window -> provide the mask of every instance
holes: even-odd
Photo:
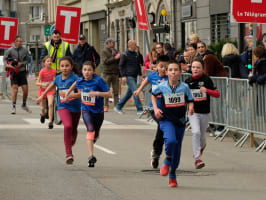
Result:
[[[229,22],[228,13],[223,14],[211,15],[211,42],[214,43],[222,39],[227,38],[230,36],[230,31],[229,26],[230,26]]]
[[[42,19],[43,12],[43,8],[40,6],[35,6],[31,7],[31,17],[33,20],[34,21],[41,21]]]
[[[40,35],[32,35],[32,41],[40,41]]]
[[[185,42],[188,43],[189,41],[190,34],[191,35],[195,33],[197,33],[196,30],[196,21],[197,20],[193,21],[184,22],[185,26]]]
[[[130,35],[131,31],[130,33],[130,27],[129,18],[126,18],[126,34],[127,40],[128,42],[131,38],[131,33]]]

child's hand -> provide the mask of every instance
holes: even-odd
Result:
[[[202,86],[201,88],[200,86],[200,91],[203,93],[207,93],[207,88],[206,88]]]
[[[163,117],[163,114],[162,116],[163,112],[161,109],[154,109],[154,113],[156,118],[159,119]]]
[[[42,101],[43,97],[42,94],[38,99],[37,97],[36,104],[38,104]]]
[[[133,96],[138,96],[139,94],[138,90],[137,90],[136,91],[135,90],[133,94],[135,95]]]
[[[188,109],[189,115],[193,115],[194,113],[194,108],[189,107],[189,111]]]

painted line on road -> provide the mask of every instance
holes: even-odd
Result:
[[[24,121],[31,125],[42,125],[40,123],[40,119],[38,118],[23,118],[23,122]],[[110,121],[104,120],[103,123],[103,125],[113,125],[115,124]],[[47,122],[49,121],[47,120],[46,120]]]
[[[94,144],[94,147],[104,152],[109,154],[116,155],[117,153],[110,150],[104,147]]]

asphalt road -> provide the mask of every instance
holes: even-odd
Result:
[[[266,153],[257,153],[246,145],[242,148],[235,148],[232,138],[227,138],[222,142],[216,141],[211,137],[207,137],[208,143],[202,159],[206,162],[206,167],[200,170],[195,170],[192,155],[191,136],[190,131],[186,133],[183,143],[183,148],[180,167],[177,172],[177,180],[180,186],[176,188],[168,188],[168,177],[161,177],[158,170],[152,169],[150,165],[150,152],[156,126],[148,123],[144,120],[138,120],[134,109],[128,108],[125,115],[120,115],[111,111],[105,114],[105,121],[94,153],[98,160],[95,168],[87,168],[86,132],[82,120],[80,122],[78,139],[73,151],[75,160],[73,166],[66,166],[63,139],[63,125],[57,126],[49,131],[46,124],[39,124],[39,107],[30,102],[30,107],[34,113],[29,114],[19,108],[21,96],[19,97],[16,115],[10,115],[11,104],[9,100],[0,100],[0,200],[60,200],[65,199],[74,200],[84,200],[123,199],[128,200],[195,199],[214,200],[235,199],[240,200],[265,199],[266,193]]]

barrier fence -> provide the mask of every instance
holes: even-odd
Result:
[[[249,86],[248,80],[223,77],[211,77],[214,84],[220,92],[221,95],[220,98],[211,98],[210,105],[210,119],[209,123],[212,124],[225,126],[224,130],[219,136],[222,136],[220,141],[222,141],[230,129],[244,131],[245,133],[235,144],[237,147],[238,145],[242,146],[251,134],[252,133],[264,136],[266,136],[266,85],[259,85],[253,84],[253,86]],[[255,151],[263,151],[266,146],[266,138],[258,147]],[[184,72],[180,78],[181,81],[184,81],[192,75]],[[146,95],[145,98],[149,98],[144,101],[150,102],[150,95]]]

